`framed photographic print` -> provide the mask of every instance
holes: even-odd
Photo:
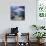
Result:
[[[11,13],[11,20],[19,20],[17,21],[21,20],[25,20],[25,6],[12,6],[10,7]]]
[[[36,3],[37,7],[36,5],[37,9],[37,13],[36,18],[36,23],[37,25],[41,25],[45,26],[46,24],[45,25],[46,21],[46,0],[37,0],[37,5]]]

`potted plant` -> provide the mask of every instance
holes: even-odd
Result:
[[[43,36],[46,36],[45,34],[46,34],[45,32],[36,32],[33,34],[37,39],[38,43],[42,43],[40,41],[43,37],[46,38]]]

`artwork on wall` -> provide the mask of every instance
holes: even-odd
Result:
[[[25,6],[12,6],[10,7],[11,13],[11,20],[25,20]]]
[[[39,9],[39,13],[40,11],[39,16],[42,17],[46,17],[46,5],[42,4],[40,4]]]
[[[37,9],[36,21],[36,24],[40,26],[41,24],[41,26],[45,26],[46,25],[46,0],[37,0],[37,5],[36,3],[37,7],[36,5]],[[46,27],[45,27],[45,28],[46,28]]]

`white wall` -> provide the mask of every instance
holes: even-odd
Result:
[[[31,28],[29,27],[33,24],[36,24],[36,0],[1,0],[0,3],[0,34],[4,34],[2,33],[10,31],[9,32],[11,31],[7,30],[12,27],[17,27],[15,26],[19,27],[19,31],[22,32],[29,32],[30,34],[30,36],[32,36],[32,32],[33,32]],[[25,20],[23,21],[14,21],[10,20],[10,6],[12,5],[16,5],[14,6],[19,5],[24,5],[25,7]]]

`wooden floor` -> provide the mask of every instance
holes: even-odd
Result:
[[[37,46],[37,43],[32,42],[31,44],[30,42],[30,46]],[[15,46],[15,43],[8,43],[8,45],[6,46]],[[0,41],[0,46],[4,46],[4,45],[3,41],[2,44]],[[42,44],[44,45],[40,45],[42,46],[46,46],[46,43]],[[24,46],[25,46],[25,45],[24,44]]]

